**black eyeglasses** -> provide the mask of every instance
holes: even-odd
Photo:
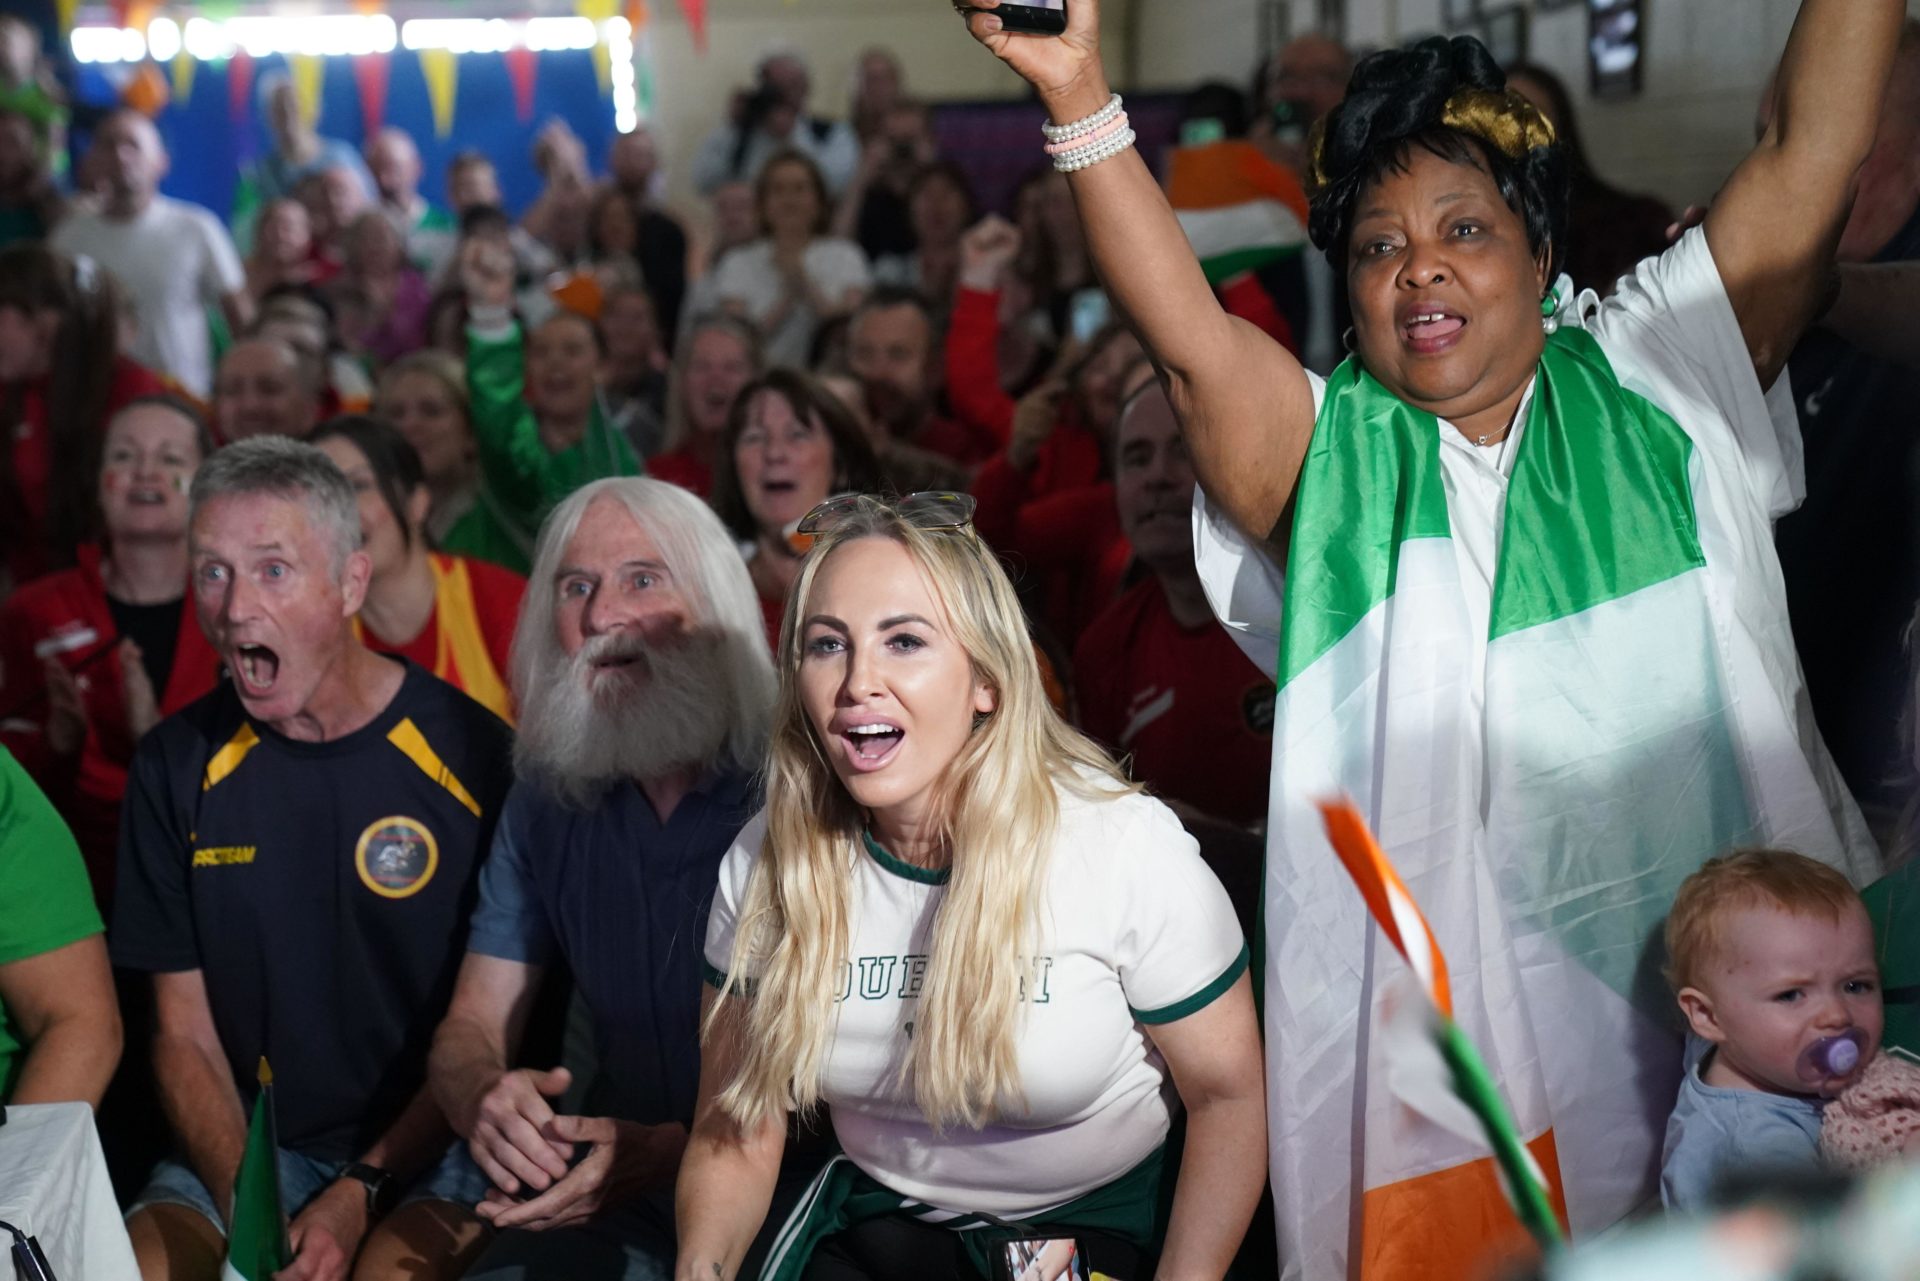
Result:
[[[967,529],[971,526],[977,503],[972,495],[956,491],[921,491],[886,505],[905,522],[919,529],[931,531]],[[863,501],[877,501],[858,494],[844,494],[832,497],[814,507],[800,520],[795,533],[812,539],[828,532],[857,510]]]

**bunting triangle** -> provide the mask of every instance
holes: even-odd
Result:
[[[371,53],[351,59],[360,101],[364,135],[370,138],[381,129],[384,122],[384,106],[387,95],[390,70],[388,54]]]
[[[537,56],[530,48],[516,47],[504,51],[502,56],[508,73],[514,97],[517,118],[523,123],[531,120],[537,71]]]
[[[707,49],[707,29],[706,0],[680,0],[681,9],[688,25],[696,52],[704,54]]]
[[[620,12],[621,0],[576,0],[576,14],[593,21],[597,31],[610,19]],[[600,93],[603,97],[611,92],[611,66],[609,49],[604,39],[597,39],[591,51]]]
[[[190,102],[195,81],[198,62],[192,55],[183,50],[170,63],[174,102],[184,108]]]
[[[436,137],[443,140],[450,135],[454,119],[458,75],[456,57],[449,49],[421,49],[419,53],[420,65],[428,90]]]
[[[301,119],[309,126],[315,125],[319,119],[325,62],[321,56],[308,54],[293,54],[287,58]]]

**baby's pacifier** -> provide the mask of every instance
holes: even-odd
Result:
[[[1864,1032],[1851,1028],[1841,1034],[1822,1038],[1808,1046],[1800,1056],[1797,1067],[1799,1078],[1810,1085],[1818,1085],[1845,1078],[1854,1072],[1864,1057],[1867,1039]]]

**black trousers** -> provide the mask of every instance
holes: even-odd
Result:
[[[887,1216],[857,1224],[821,1242],[803,1274],[806,1281],[987,1281],[978,1274],[962,1246],[960,1233],[900,1216]],[[1140,1247],[1107,1233],[1061,1229],[1059,1236],[1076,1236],[1081,1242],[1089,1273],[1096,1270],[1120,1281],[1148,1281],[1158,1260]]]

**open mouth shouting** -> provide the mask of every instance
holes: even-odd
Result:
[[[278,677],[280,662],[278,654],[267,646],[250,642],[241,642],[234,647],[229,667],[240,686],[243,694],[257,698],[264,697],[272,692]]]
[[[905,737],[905,729],[890,721],[878,718],[866,718],[856,722],[847,722],[837,726],[834,736],[840,744],[852,769],[864,773],[882,769],[895,757]]]
[[[131,507],[163,507],[169,502],[169,491],[158,487],[140,486],[129,489],[126,493],[126,502]]]
[[[1404,304],[1397,312],[1398,331],[1405,346],[1418,355],[1435,355],[1447,351],[1458,343],[1468,322],[1464,316],[1447,305],[1430,302]]]

